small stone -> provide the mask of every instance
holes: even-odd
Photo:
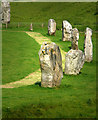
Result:
[[[80,74],[79,73],[80,71],[83,66],[85,59],[84,53],[80,50],[74,50],[72,49],[66,54],[65,59],[65,74],[74,75]]]
[[[68,21],[64,20],[62,23],[62,41],[71,41],[72,37],[72,26]]]
[[[39,52],[39,56],[41,71],[41,86],[44,87],[55,87],[60,85],[61,81],[61,80],[63,77],[62,62],[62,58],[61,53],[59,47],[60,46],[58,46],[54,43],[43,43]]]
[[[73,28],[75,29],[72,29],[72,47],[70,47],[74,50],[78,50],[78,43],[79,37],[79,33],[77,28]]]
[[[54,19],[49,19],[48,24],[48,34],[51,35],[55,35],[56,29],[56,23]]]
[[[30,31],[34,30],[33,29],[32,22],[30,25]]]
[[[93,60],[93,50],[92,37],[92,30],[91,29],[87,27],[86,29],[85,38],[84,47],[85,61],[90,62]]]

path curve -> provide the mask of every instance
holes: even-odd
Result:
[[[5,84],[5,85],[0,86],[0,87],[5,88],[16,88],[29,85],[35,84],[36,82],[40,82],[41,80],[41,72],[42,71],[38,70],[37,71],[30,74],[24,78],[18,81],[13,82]],[[43,42],[48,42],[48,43],[52,42],[50,39],[44,36],[40,33],[34,32],[26,32],[25,30],[25,33],[34,39],[35,39],[41,46]],[[64,70],[65,59],[65,56],[66,52],[64,52],[60,47],[62,58],[62,64]]]

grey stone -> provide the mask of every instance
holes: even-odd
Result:
[[[39,52],[39,56],[41,71],[41,86],[44,87],[55,87],[60,85],[61,81],[61,80],[63,77],[62,62],[61,52],[60,51],[59,46],[58,46],[54,43],[43,43]]]
[[[78,43],[79,37],[79,33],[77,28],[73,28],[75,29],[72,29],[72,47],[70,47],[74,50],[78,50]]]
[[[93,60],[93,50],[92,37],[92,30],[91,29],[87,27],[86,29],[85,36],[84,49],[85,57],[85,61],[90,62]]]
[[[62,41],[71,41],[72,37],[72,26],[68,21],[64,20],[62,23]]]
[[[83,66],[84,62],[85,62],[85,58],[84,53],[80,50],[74,50],[72,49],[66,54],[65,59],[65,74],[74,75],[80,74],[79,73],[80,71]]]
[[[9,23],[10,21],[10,2],[9,2],[6,0],[2,0],[1,5],[2,10],[1,13],[1,22],[4,23]]]
[[[51,35],[55,35],[56,29],[56,23],[54,19],[49,19],[48,24],[48,34]]]

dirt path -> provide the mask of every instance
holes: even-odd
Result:
[[[31,85],[37,82],[40,82],[41,80],[41,74],[40,70],[37,70],[37,71],[30,74],[24,78],[18,81],[13,82],[5,84],[6,85],[2,85],[2,88],[15,88],[23,86]]]
[[[30,74],[24,78],[18,81],[13,82],[5,84],[5,85],[0,86],[0,87],[5,88],[15,88],[23,86],[31,85],[37,83],[35,82],[40,82],[41,80],[41,72],[42,71],[38,70],[37,71]],[[35,39],[40,45],[44,42],[53,42],[48,38],[39,33],[35,32],[24,32],[26,33],[31,37]],[[64,70],[65,59],[65,56],[66,52],[65,52],[60,48],[62,56],[62,64]]]
[[[46,37],[39,33],[35,32],[26,32],[27,34],[33,38],[34,38],[41,46],[43,42],[52,42],[50,39]],[[66,52],[64,51],[60,48],[60,49],[62,56],[62,62],[63,66],[62,64],[64,70],[64,66],[65,62],[64,64],[65,58],[65,56]]]

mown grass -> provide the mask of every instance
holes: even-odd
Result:
[[[81,75],[77,77],[73,76],[69,77],[69,76],[64,75],[60,88],[48,89],[50,88],[42,88],[38,85],[29,86],[11,90],[12,89],[3,89],[3,115],[4,117],[13,118],[21,117],[22,118],[34,118],[34,117],[38,118],[42,117],[43,118],[67,118],[65,117],[72,118],[76,118],[81,117],[86,118],[90,117],[92,118],[96,117],[95,110],[96,112],[96,108],[95,106],[96,102],[95,95],[95,82],[92,80],[87,79],[85,80],[82,79]],[[86,76],[88,75],[83,75]]]
[[[20,32],[15,32],[3,31],[2,34],[3,38],[2,36],[2,49],[3,47],[2,52],[2,74],[3,78],[2,82],[3,84],[19,80],[23,78],[29,74],[35,71],[39,68],[39,59],[38,52],[40,48],[40,45],[32,38],[25,33],[22,32],[18,33]]]
[[[7,89],[3,89],[3,118],[95,118],[96,116],[96,35],[93,33],[92,39],[93,43],[93,49],[94,53],[93,60],[91,63],[85,63],[82,70],[80,74],[76,76],[72,75],[73,76],[66,75],[65,74],[63,78],[60,87],[56,88],[44,88],[40,87],[40,83],[36,83],[36,84],[24,87],[19,88]],[[7,53],[15,54],[14,48],[15,47],[10,47],[11,51],[5,49],[7,49],[6,45],[11,46],[12,46],[12,43],[16,42],[22,46],[23,44],[21,43],[24,43],[24,45],[27,45],[27,48],[22,51],[27,52],[24,50],[29,50],[30,54],[29,52],[28,58],[33,52],[35,53],[31,55],[33,56],[38,55],[39,48],[39,46],[34,40],[23,33],[18,32],[20,33],[15,32],[13,35],[11,32],[2,32],[5,37],[3,36],[3,41],[13,41],[11,42],[4,42],[3,48],[6,54],[5,56],[8,55]],[[49,38],[54,42],[60,46],[63,50],[67,52],[70,48],[71,46],[71,42],[62,42],[61,40],[62,32],[60,31],[56,31],[56,36],[48,36],[47,33],[47,29],[35,29],[34,31],[40,33]],[[9,65],[9,66],[6,66],[6,70],[7,70],[6,74],[3,74],[3,78],[6,78],[6,76],[12,80],[14,80],[9,77],[16,75],[11,71],[10,76],[9,75],[10,70],[13,69],[13,64],[10,64]],[[80,49],[83,50],[84,38],[84,33],[80,33],[79,46]],[[38,57],[34,57],[34,67],[36,70],[39,66],[39,59]],[[33,63],[29,63],[25,64],[22,70],[23,72],[26,66],[27,71],[30,72],[28,67],[30,64],[30,69],[34,68],[33,67]],[[20,63],[19,65],[15,64],[14,64],[16,67],[14,67],[16,70],[17,75],[16,73],[17,79],[19,76],[19,72],[17,71],[21,70]],[[16,58],[23,56],[23,54],[21,54],[20,49],[17,49],[16,53],[19,51],[20,55],[16,54],[15,57],[16,55]],[[36,44],[36,46],[30,47],[32,44],[32,42],[34,42],[33,44]],[[13,60],[13,63],[16,63],[17,61]],[[14,36],[14,39],[12,39],[12,36]],[[10,60],[13,59],[11,56]],[[8,63],[7,61],[4,62],[8,64]],[[21,37],[21,40],[18,38]],[[34,50],[36,47],[36,51]],[[5,68],[3,71],[5,72]],[[25,72],[24,75],[26,76]],[[20,59],[17,60],[19,61]]]

